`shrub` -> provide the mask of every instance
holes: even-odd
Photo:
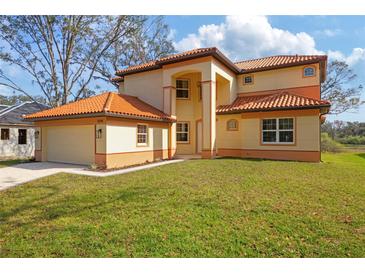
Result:
[[[341,152],[343,147],[342,145],[331,138],[328,134],[329,133],[322,133],[321,136],[321,151],[326,152]]]
[[[347,137],[339,138],[338,140],[340,143],[345,144],[361,145],[365,145],[365,136],[345,136]]]

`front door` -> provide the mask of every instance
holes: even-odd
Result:
[[[197,132],[197,152],[199,155],[202,151],[202,121],[200,120],[201,121],[197,121],[197,128],[196,126]]]

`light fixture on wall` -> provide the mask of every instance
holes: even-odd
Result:
[[[36,130],[34,134],[36,140],[37,139],[38,139],[40,134],[39,130]]]
[[[102,129],[97,129],[96,132],[96,137],[97,139],[101,139],[102,137]]]

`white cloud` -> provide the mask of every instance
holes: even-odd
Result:
[[[273,27],[266,16],[227,16],[224,22],[220,24],[201,25],[196,33],[191,33],[179,41],[175,42],[175,48],[179,51],[188,50],[194,48],[216,46],[231,58],[235,60],[254,58],[270,55],[281,54],[322,54],[323,52],[316,49],[315,40],[307,33],[303,32],[293,33],[289,31]]]
[[[321,30],[314,31],[315,35],[320,36],[318,35],[329,37],[333,37],[338,35],[342,33],[341,29],[325,29]]]
[[[350,55],[346,56],[346,55],[339,51],[333,51],[329,50],[328,53],[329,60],[330,59],[335,60],[344,61],[351,66],[354,66],[358,64],[362,61],[364,62],[365,60],[365,48],[353,48],[353,49]]]

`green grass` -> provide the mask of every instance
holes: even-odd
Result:
[[[29,160],[20,159],[16,159],[14,160],[8,160],[0,161],[0,168],[11,166],[17,164],[28,162]]]
[[[0,192],[0,257],[7,257],[365,257],[365,154],[342,153],[323,155],[323,163],[307,163],[234,159],[194,160],[123,175],[104,178],[97,178],[60,174]]]

